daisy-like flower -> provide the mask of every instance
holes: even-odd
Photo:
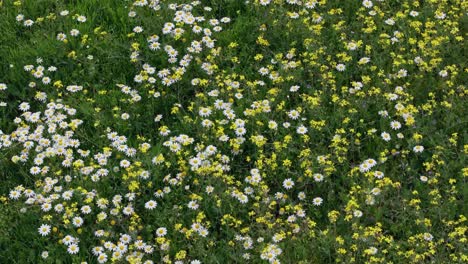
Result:
[[[312,201],[315,206],[319,206],[323,203],[323,199],[319,197],[317,197],[312,200]]]
[[[9,195],[10,199],[16,200],[21,196],[21,192],[16,190],[11,190],[13,191],[10,191]]]
[[[369,164],[371,168],[375,166],[376,164],[377,166],[377,162],[373,159],[368,159],[364,162],[368,164]]]
[[[214,191],[214,187],[210,185],[205,188],[205,192],[208,194],[210,194]]]
[[[217,150],[218,149],[214,146],[212,145],[208,145],[210,146],[207,146],[205,151],[209,156],[215,154]]]
[[[82,205],[81,211],[83,214],[87,214],[91,213],[91,207],[87,205],[83,206]]]
[[[73,243],[69,245],[67,250],[69,254],[77,254],[79,251],[79,246],[75,243]]]
[[[165,227],[161,227],[156,230],[156,235],[159,237],[164,237],[167,233],[167,229]]]
[[[287,178],[289,179],[285,179],[283,182],[283,187],[286,189],[290,189],[295,185],[294,180],[293,182],[291,178]]]
[[[397,121],[392,121],[390,124],[391,128],[395,130],[397,130],[401,128],[401,123]]]
[[[388,18],[390,19],[385,20],[385,23],[388,25],[394,25],[395,23],[394,19],[392,18]]]
[[[364,162],[365,163],[360,164],[359,168],[361,172],[368,172],[371,168],[371,167],[368,163]]]
[[[371,194],[375,195],[379,195],[381,193],[381,189],[379,188],[374,188],[371,190]]]
[[[104,230],[96,230],[94,233],[94,234],[96,237],[100,237],[104,236],[105,232]],[[105,214],[105,212],[101,212],[100,214],[103,214],[101,213]],[[98,216],[99,218],[99,213]]]
[[[300,86],[296,85],[290,87],[290,92],[297,92],[299,90]]]
[[[200,107],[199,114],[200,116],[204,117],[208,117],[211,113],[212,112],[211,109],[210,109],[206,107],[202,107],[201,109]]]
[[[347,44],[347,48],[350,50],[356,50],[358,46],[355,42],[350,42]]]
[[[120,238],[119,240],[123,243],[125,244],[129,244],[131,241],[132,240],[130,235],[126,234],[123,234]]]
[[[297,133],[303,135],[307,133],[308,131],[308,129],[304,126],[302,125],[298,127],[296,131]]]
[[[443,70],[439,71],[439,76],[443,77],[447,77],[448,75],[448,71],[446,70]]]
[[[76,20],[79,22],[83,23],[86,22],[87,18],[85,16],[79,15],[81,16],[78,16]]]
[[[63,211],[64,207],[62,204],[58,204],[54,206],[54,210],[59,213]]]
[[[104,248],[99,246],[95,246],[97,247],[93,247],[91,251],[93,255],[98,256],[104,251]]]
[[[118,241],[117,246],[115,250],[118,252],[122,253],[122,254],[126,252],[127,252],[128,248],[128,246],[126,244],[119,242]]]
[[[29,110],[30,108],[30,107],[29,103],[25,102],[24,102],[19,105],[19,109],[24,112]]]
[[[409,14],[411,15],[409,16],[416,17],[419,15],[419,12],[413,10],[413,12],[412,10]]]
[[[203,226],[199,223],[195,222],[197,223],[193,223],[191,226],[191,228],[195,231],[196,231],[200,230]]]
[[[123,113],[122,115],[121,113],[121,119],[124,120],[128,120],[130,117],[131,116],[127,113]]]
[[[159,47],[162,45],[159,42],[155,41],[156,42],[151,42],[148,47],[149,47],[149,49],[153,51],[158,50],[162,47]]]
[[[103,263],[107,262],[108,258],[108,256],[104,253],[103,253],[99,255],[97,259],[97,260],[99,263]]]
[[[203,227],[198,230],[198,234],[203,237],[206,237],[207,236],[209,232],[208,233],[208,229],[207,229]]]
[[[241,202],[243,204],[247,203],[248,201],[248,197],[246,195],[242,194],[243,195],[240,195],[237,197],[240,203]]]
[[[134,210],[132,206],[131,205],[124,207],[123,212],[122,210],[123,214],[128,215],[129,215],[133,214]]]
[[[241,136],[245,134],[247,132],[245,128],[243,127],[239,127],[235,129],[235,133],[237,136]]]
[[[370,58],[366,57],[361,58],[358,62],[358,64],[363,65],[361,64],[366,64],[370,62]]]
[[[361,216],[363,215],[362,211],[358,210],[354,210],[353,212],[353,216],[357,218],[363,217]]]
[[[268,128],[271,129],[276,130],[278,126],[277,122],[270,120],[268,123]]]
[[[153,200],[151,200],[145,203],[145,208],[151,210],[155,208],[156,208],[157,204],[157,202]]]
[[[440,20],[442,20],[446,18],[446,14],[445,13],[440,11],[436,11],[435,13],[435,17]]]
[[[345,65],[340,63],[341,64],[337,64],[336,66],[336,70],[340,71],[341,72],[345,70],[346,68],[346,66]]]
[[[423,146],[419,145],[418,145],[414,147],[413,150],[415,153],[419,153],[423,152],[424,148]]]
[[[46,224],[42,224],[38,229],[40,235],[42,236],[46,236],[50,233],[51,229],[51,226]]]
[[[120,162],[120,166],[124,168],[128,168],[131,164],[128,160],[123,160]]]
[[[424,240],[428,241],[432,241],[433,239],[433,235],[429,233],[428,234],[427,232],[423,234],[423,236]]]
[[[75,227],[80,227],[83,223],[84,222],[82,218],[80,217],[74,217],[72,221],[72,222]]]
[[[366,251],[368,251],[370,255],[374,255],[378,253],[378,249],[375,247],[371,247]]]
[[[41,171],[41,169],[39,167],[35,166],[30,169],[30,172],[32,175],[36,175],[40,173]]]
[[[80,31],[76,29],[73,29],[70,31],[70,35],[73,36],[78,36],[80,33]]]
[[[373,5],[372,1],[368,0],[364,0],[362,3],[363,6],[367,8],[371,8]]]
[[[67,37],[66,34],[62,33],[58,33],[56,38],[58,39],[56,40],[62,41],[66,40]]]
[[[325,177],[321,174],[317,173],[313,175],[314,180],[317,182],[322,182],[324,178]]]
[[[150,254],[153,252],[154,248],[152,246],[148,245],[147,244],[144,248],[145,253]]]
[[[270,72],[268,68],[264,67],[260,68],[258,72],[260,73],[260,75],[264,76],[268,74],[270,73],[268,72]]]
[[[108,241],[104,242],[103,246],[105,249],[112,250],[115,246],[112,242]],[[101,248],[97,250],[99,250],[99,252],[103,251],[103,249]]]
[[[271,0],[260,0],[259,2],[262,6],[266,6],[266,5],[270,4]]]
[[[63,244],[68,245],[70,245],[74,243],[75,239],[75,238],[69,235],[65,236],[62,240]]]
[[[139,33],[143,32],[143,28],[141,26],[137,26],[133,28],[133,32],[138,33]]]
[[[27,20],[23,22],[24,26],[31,27],[34,23],[34,21],[30,19]]]
[[[43,85],[44,84],[49,84],[51,80],[50,77],[46,77],[48,76],[42,78]]]
[[[386,132],[382,132],[381,135],[381,136],[383,140],[388,142],[389,140],[390,142],[391,138],[390,134]]]
[[[382,179],[384,177],[384,173],[380,171],[374,171],[373,174],[375,178]]]
[[[198,209],[199,205],[198,204],[195,200],[191,200],[188,204],[188,208],[195,210]]]
[[[292,110],[288,112],[288,116],[292,119],[294,120],[298,119],[300,115],[298,111],[296,110]]]

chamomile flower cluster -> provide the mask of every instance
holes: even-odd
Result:
[[[466,262],[466,218],[463,214],[463,186],[468,170],[462,163],[468,149],[463,139],[463,114],[460,109],[468,92],[463,81],[466,74],[461,59],[450,53],[459,50],[465,37],[462,30],[464,4],[460,1],[400,1],[398,5],[386,0],[343,1],[307,0],[255,0],[206,5],[207,1],[184,1],[137,0],[124,3],[103,3],[102,24],[95,14],[75,13],[73,8],[52,11],[44,17],[33,17],[22,1],[11,3],[17,15],[11,18],[19,33],[36,38],[43,35],[57,49],[54,54],[36,54],[23,65],[10,67],[19,78],[0,77],[0,112],[6,116],[0,123],[0,164],[14,171],[23,182],[0,196],[1,206],[20,205],[22,213],[35,216],[34,238],[43,247],[38,251],[43,260],[58,259],[72,263],[205,263],[230,262],[253,263],[375,263]]]

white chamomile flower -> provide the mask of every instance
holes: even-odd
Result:
[[[381,136],[383,140],[388,142],[389,140],[390,142],[391,138],[390,134],[386,132],[382,132],[381,135]]]
[[[323,203],[323,199],[319,197],[317,197],[312,200],[312,201],[315,206],[319,206]]]
[[[151,210],[155,208],[156,208],[157,204],[157,202],[153,200],[151,200],[145,203],[145,208]]]
[[[414,147],[413,150],[415,153],[419,153],[423,152],[424,148],[423,146],[419,145],[418,145]]]
[[[38,229],[40,235],[42,236],[46,236],[50,233],[51,229],[51,226],[46,224],[42,224]]]
[[[283,187],[286,189],[290,189],[295,185],[294,180],[293,182],[291,178],[287,178],[289,179],[285,179],[283,182]]]
[[[296,131],[298,134],[303,135],[307,133],[308,131],[308,129],[304,126],[302,125],[298,127]]]
[[[167,233],[167,229],[165,227],[161,227],[156,230],[156,235],[159,237],[164,237]]]
[[[73,243],[69,245],[67,250],[69,254],[72,254],[73,255],[78,253],[79,251],[79,246],[77,244]]]

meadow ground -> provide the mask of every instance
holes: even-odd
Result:
[[[0,263],[374,263],[468,263],[467,216],[467,93],[466,36],[468,29],[466,0],[248,0],[206,0],[202,1],[114,0],[0,0]]]

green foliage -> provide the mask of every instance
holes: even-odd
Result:
[[[99,263],[99,257],[106,257],[108,263],[198,263],[332,263],[468,263],[466,232],[467,165],[467,75],[465,38],[467,29],[466,2],[437,0],[421,1],[208,0],[179,3],[174,1],[38,0],[34,1],[0,1],[0,219],[0,263]],[[79,251],[73,254],[64,242],[67,235],[78,239]],[[107,245],[126,246],[120,256]],[[131,243],[118,244],[126,234],[131,237]],[[45,225],[51,229],[41,236],[40,226]],[[149,248],[137,247],[136,240],[142,240]],[[102,252],[93,254],[94,247],[102,247]],[[148,202],[157,202],[156,208],[149,208]],[[157,234],[163,227],[168,234]],[[176,13],[184,19],[176,22]],[[69,200],[66,191],[74,193]]]

